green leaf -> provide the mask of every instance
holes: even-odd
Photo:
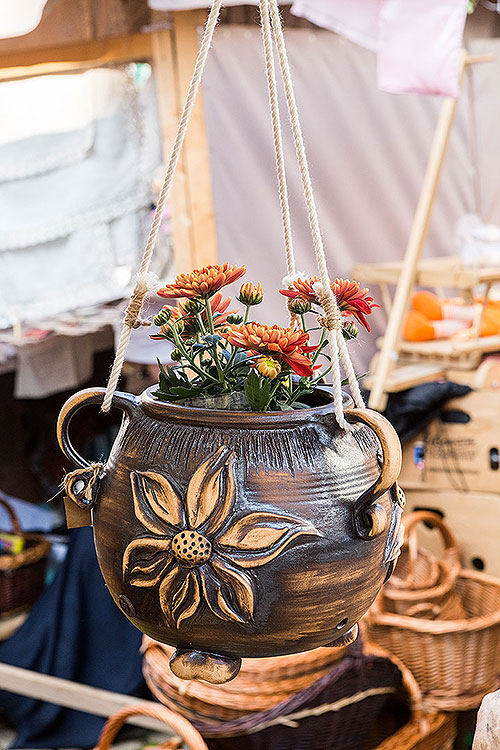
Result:
[[[272,382],[268,379],[259,377],[255,370],[252,370],[246,380],[244,387],[245,394],[252,410],[255,411],[266,411],[270,398],[272,387]]]

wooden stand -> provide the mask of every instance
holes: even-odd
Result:
[[[371,390],[369,405],[372,409],[384,410],[386,402],[386,395],[389,391],[388,385],[397,390],[397,381],[388,382],[401,350],[401,335],[404,318],[411,292],[417,280],[418,264],[427,233],[432,210],[458,102],[453,99],[446,99],[442,105],[430,153],[426,171],[403,262],[399,269],[394,300],[390,307],[390,313],[386,332],[381,344],[380,353],[376,361],[370,386]],[[493,57],[489,55],[469,57],[462,51],[460,63],[460,82],[461,84],[466,66],[474,63],[492,61]],[[384,274],[383,264],[378,264],[372,267],[379,275],[379,280],[383,285],[384,304],[389,306],[387,284],[391,282],[391,274]],[[421,375],[415,369],[410,373],[402,373],[401,381],[415,385]],[[367,267],[356,266],[353,275],[367,281],[363,272]],[[427,379],[433,374],[429,372],[428,365],[424,375]]]
[[[385,408],[385,398],[388,393],[401,391],[423,382],[445,376],[448,370],[471,370],[477,368],[483,354],[500,350],[500,335],[479,337],[482,315],[479,315],[474,327],[466,332],[466,336],[422,342],[410,342],[402,340],[400,334],[393,351],[393,361],[398,364],[388,372],[382,384],[382,393],[377,403],[379,408]],[[449,257],[421,260],[414,269],[413,282],[408,291],[408,298],[402,311],[389,301],[388,305],[389,325],[395,318],[401,326],[413,284],[434,289],[438,292],[442,287],[454,287],[466,299],[472,299],[474,287],[481,286],[485,288],[483,299],[483,313],[491,285],[500,282],[500,267],[467,268],[459,258]],[[398,284],[405,269],[405,261],[401,263],[357,264],[353,270],[353,275],[367,283],[384,285]],[[373,376],[366,380],[367,386],[375,393],[375,385],[380,385],[380,362],[388,333],[380,342],[382,351],[376,357],[373,364]]]

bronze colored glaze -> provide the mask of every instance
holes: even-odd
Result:
[[[344,433],[335,422],[333,403],[327,389],[319,389],[315,395],[320,406],[289,412],[260,413],[207,410],[157,401],[149,388],[139,398],[116,392],[112,403],[124,412],[123,422],[105,467],[90,466],[73,448],[67,434],[72,415],[84,405],[102,403],[104,389],[86,390],[74,395],[61,410],[57,433],[63,453],[82,471],[70,474],[66,492],[81,506],[91,507],[97,553],[103,575],[115,601],[135,626],[154,639],[178,647],[173,669],[185,678],[203,673],[203,679],[231,679],[237,672],[240,657],[273,656],[307,650],[355,636],[355,624],[372,603],[399,552],[399,522],[402,506],[396,483],[401,461],[400,444],[392,427],[378,412],[346,408],[346,417],[353,427]]]

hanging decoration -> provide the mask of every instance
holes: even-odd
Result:
[[[227,351],[230,361],[241,350],[257,350],[242,360],[259,358],[260,367],[245,364],[255,377],[283,383],[282,366],[291,385],[293,372],[313,376],[306,332],[299,327],[300,299],[322,307],[318,319],[329,354],[332,387],[313,382],[303,402],[267,411],[271,398],[257,411],[239,411],[205,401],[201,407],[183,399],[179,390],[168,390],[170,373],[163,370],[158,390],[148,389],[141,397],[115,392],[132,328],[149,323],[139,318],[143,301],[153,282],[148,270],[165,206],[222,3],[213,1],[135,288],[126,312],[108,387],[79,392],[63,406],[58,423],[58,438],[64,454],[78,468],[65,478],[66,495],[94,527],[99,563],[113,599],[132,622],[150,637],[177,647],[170,664],[178,677],[222,683],[236,676],[242,657],[270,656],[347,643],[357,636],[357,624],[390,574],[400,547],[400,517],[405,500],[396,483],[401,463],[400,443],[392,427],[381,415],[365,408],[345,340],[345,308],[338,307],[341,294],[362,293],[366,313],[372,310],[366,290],[330,282],[290,71],[277,0],[259,0],[287,267],[282,293],[289,301],[290,328],[284,329],[231,320],[219,288],[239,278],[245,270],[216,265],[177,277],[176,283],[160,291],[164,296],[183,297],[177,316],[167,309],[159,331],[173,336],[183,358],[190,351],[186,331],[175,339],[177,326],[190,316],[212,328],[198,345],[209,349],[216,372],[221,351]],[[273,48],[277,50],[312,235],[318,275],[306,279],[295,267]],[[68,432],[72,416],[85,405],[100,404],[105,413],[113,406],[124,412],[122,425],[107,463],[90,465],[72,446]],[[261,288],[244,283],[239,298],[250,308],[261,294]],[[342,393],[341,364],[353,397]],[[207,372],[192,360],[199,379]],[[193,387],[186,374],[187,389]],[[193,289],[203,276],[203,285]]]

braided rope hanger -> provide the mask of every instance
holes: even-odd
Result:
[[[139,318],[146,294],[153,286],[155,281],[148,272],[159,232],[165,205],[169,195],[190,119],[202,78],[203,73],[222,5],[223,0],[214,0],[207,20],[192,77],[174,141],[151,227],[137,277],[136,283],[126,310],[123,324],[113,364],[107,385],[101,411],[108,413],[111,407],[113,395],[117,388],[130,338],[132,329],[145,324]]]
[[[326,329],[331,358],[335,415],[339,426],[345,429],[349,427],[343,413],[340,360],[343,364],[355,403],[363,409],[364,403],[356,376],[342,332],[340,310],[331,287],[324,248],[295,96],[278,4],[278,0],[259,0],[268,88],[278,180],[280,204],[289,284],[297,274],[292,239],[290,212],[278,101],[277,85],[273,49],[273,35],[276,44],[296,153],[304,194],[320,280],[315,287],[325,314],[322,324]],[[139,319],[142,304],[151,284],[148,272],[159,230],[163,212],[170,190],[192,111],[219,16],[223,0],[214,0],[206,24],[186,100],[180,120],[152,224],[135,285],[127,309],[101,411],[109,412],[121,372],[132,329],[147,324]]]

